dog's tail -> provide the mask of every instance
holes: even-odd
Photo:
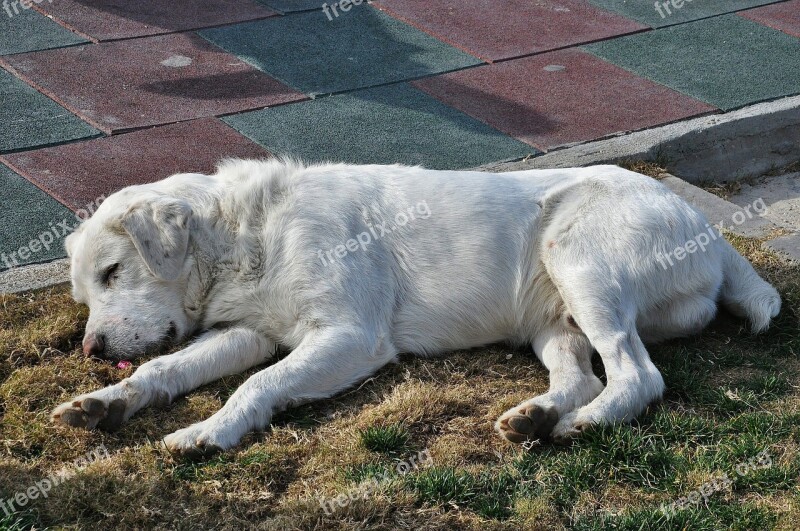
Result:
[[[738,253],[727,241],[721,240],[723,251],[723,282],[721,290],[721,302],[729,311],[738,316],[749,320],[753,332],[757,333],[764,330],[769,326],[771,319],[778,315],[781,305],[781,300],[777,290],[758,275],[749,262]]]

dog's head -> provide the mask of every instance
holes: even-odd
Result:
[[[192,325],[183,306],[190,266],[187,262],[193,211],[187,201],[143,187],[130,187],[112,195],[101,204],[96,213],[65,240],[65,247],[70,258],[73,295],[76,300],[89,306],[90,313],[83,342],[83,352],[88,355],[113,359],[130,359],[167,346],[187,336]]]

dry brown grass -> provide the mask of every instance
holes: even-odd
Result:
[[[632,160],[628,159],[617,163],[620,167],[658,179],[662,179],[668,175],[668,171],[665,162],[657,161]]]

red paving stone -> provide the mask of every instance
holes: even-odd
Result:
[[[109,134],[142,127],[250,110],[303,99],[303,95],[193,34],[168,35],[74,47],[0,57],[0,62],[37,88],[103,131]]]
[[[96,41],[101,41],[176,32],[264,18],[275,15],[275,12],[253,1],[243,0],[183,0],[166,2],[162,0],[52,0],[33,4],[34,8],[52,17],[62,24]]]
[[[571,49],[461,71],[415,81],[414,85],[442,101],[518,139],[543,150],[571,143],[596,139],[613,133],[650,127],[713,111],[714,107],[632,74],[618,67],[579,50]]]
[[[138,131],[126,134],[2,156],[1,161],[73,210],[82,208],[103,194],[107,195],[128,185],[154,182],[175,173],[193,172],[209,173],[220,159],[227,157],[262,158],[271,156],[269,152],[217,119],[209,118]]]
[[[434,2],[427,0],[379,0],[375,5],[386,12],[415,26],[452,45],[486,60],[493,61],[546,51],[647,29],[648,27],[634,21],[595,7],[582,0],[510,0],[502,3],[502,8],[496,3],[483,0],[445,0]]]
[[[792,0],[788,2],[769,5],[739,13],[739,15],[759,23],[778,30],[793,36],[800,38],[800,0]]]

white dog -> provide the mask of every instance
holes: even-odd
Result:
[[[149,361],[120,383],[76,398],[54,409],[53,420],[70,426],[113,429],[146,405],[166,403],[206,383],[266,362],[280,344],[293,352],[249,378],[214,416],[165,437],[167,448],[183,454],[199,455],[234,447],[247,432],[267,428],[274,413],[294,404],[332,396],[369,376],[403,352],[429,355],[504,341],[531,346],[550,373],[550,390],[507,411],[496,423],[497,432],[514,443],[551,436],[564,441],[592,424],[630,420],[663,393],[664,383],[642,343],[698,333],[715,315],[718,301],[739,316],[748,318],[754,331],[765,329],[780,310],[780,297],[726,241],[710,230],[705,218],[656,180],[613,166],[490,174],[465,171],[435,171],[406,166],[305,165],[289,161],[231,161],[223,162],[215,175],[181,174],[152,184],[128,187],[110,196],[65,243],[71,259],[74,297],[91,308],[82,349],[88,355],[127,360],[197,335],[198,339],[179,352]],[[663,257],[703,233],[713,235],[705,246],[666,266]],[[608,374],[606,387],[593,373],[590,359],[596,349]]]

